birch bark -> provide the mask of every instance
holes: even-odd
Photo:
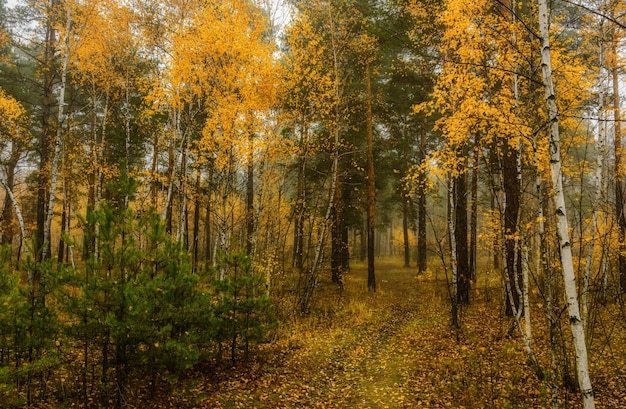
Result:
[[[553,193],[553,199],[556,211],[557,229],[565,288],[565,293],[568,310],[570,326],[574,342],[577,377],[582,396],[583,408],[588,409],[595,408],[594,395],[588,369],[587,351],[584,331],[578,303],[574,267],[568,229],[568,224],[562,180],[559,123],[555,90],[553,85],[549,33],[549,13],[548,0],[538,0],[540,35],[542,39],[541,56],[541,62],[545,91],[545,97],[550,133],[549,144]]]
[[[67,68],[69,60],[70,41],[69,37],[72,21],[71,11],[68,8],[67,15],[67,19],[63,43],[64,43],[64,52],[61,75],[61,83],[59,93],[57,128],[50,174],[50,190],[48,198],[48,205],[46,215],[42,250],[41,261],[46,261],[49,256],[49,249],[51,226],[55,202],[55,198],[58,179],[58,165],[62,142],[62,124],[64,120],[65,113],[64,109],[65,103],[65,95],[67,75]]]

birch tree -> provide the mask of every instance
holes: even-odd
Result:
[[[26,112],[22,105],[0,87],[0,116],[4,119],[0,125],[0,147],[3,152],[0,156],[0,162],[3,166],[0,182],[6,193],[1,215],[0,234],[0,244],[11,244],[13,240],[13,211],[17,219],[20,230],[17,261],[23,241],[27,238],[27,234],[24,221],[19,203],[14,193],[15,183],[15,169],[21,157],[30,135],[26,127],[27,123]]]
[[[578,302],[571,242],[570,243],[562,178],[560,136],[558,111],[552,71],[549,28],[550,24],[549,15],[550,11],[547,0],[538,0],[538,14],[541,42],[541,64],[545,93],[545,100],[548,118],[551,171],[553,194],[553,199],[556,211],[557,229],[566,299],[570,326],[574,343],[577,377],[584,408],[589,409],[595,408],[594,395],[589,374],[587,350],[585,335]]]

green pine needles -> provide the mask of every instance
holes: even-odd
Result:
[[[272,301],[267,295],[263,278],[256,274],[250,259],[242,255],[223,255],[219,266],[193,273],[188,252],[167,233],[159,215],[154,212],[139,214],[127,205],[134,189],[133,181],[122,178],[118,190],[119,198],[102,203],[82,220],[87,236],[84,242],[97,244],[83,262],[70,265],[49,262],[44,265],[28,262],[26,270],[39,269],[45,286],[36,298],[26,277],[29,272],[11,271],[5,251],[0,253],[0,388],[0,400],[18,406],[48,399],[53,392],[58,400],[78,402],[89,408],[95,398],[104,406],[120,405],[135,387],[149,387],[153,393],[162,381],[174,382],[183,373],[201,363],[219,360],[224,350],[228,351],[232,362],[248,359],[253,345],[264,340],[268,330],[276,326]],[[76,245],[66,238],[70,247]]]

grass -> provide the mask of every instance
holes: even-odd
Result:
[[[197,370],[178,382],[167,395],[159,397],[149,404],[137,402],[135,407],[218,408],[544,408],[553,407],[548,380],[539,380],[528,365],[517,332],[511,339],[505,336],[510,322],[502,315],[498,277],[484,273],[472,293],[472,303],[462,311],[462,327],[457,338],[450,325],[448,296],[443,274],[428,273],[418,277],[414,268],[403,268],[397,259],[379,259],[377,263],[378,292],[367,292],[366,265],[356,263],[345,278],[345,288],[342,293],[324,280],[316,293],[312,313],[304,318],[291,313],[270,342],[261,346],[255,361],[246,365],[219,369],[218,376]],[[594,342],[598,347],[592,350],[592,379],[597,379],[596,387],[598,407],[621,408],[626,396],[626,379],[623,325],[613,325],[610,342]],[[533,326],[536,352],[546,372],[550,369],[550,351],[541,304],[533,303]],[[578,393],[559,386],[557,393],[557,407],[567,408],[580,406]],[[562,338],[567,339],[568,329],[565,325]]]

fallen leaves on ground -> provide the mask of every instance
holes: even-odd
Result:
[[[500,306],[488,289],[477,289],[472,304],[461,311],[462,325],[458,333],[451,328],[445,281],[428,276],[416,277],[414,270],[381,263],[377,271],[381,285],[378,293],[367,293],[365,266],[356,266],[346,278],[345,289],[341,295],[329,285],[317,294],[316,304],[310,316],[285,322],[272,342],[260,346],[257,361],[232,368],[213,368],[206,373],[195,372],[178,383],[166,399],[155,399],[154,407],[201,408],[382,408],[552,408],[550,378],[540,381],[528,365],[517,332],[511,337],[505,336],[510,322],[501,316]],[[596,359],[594,373],[599,407],[618,408],[626,395],[624,353],[620,348],[609,372],[607,358]],[[533,318],[537,356],[548,374],[550,357],[543,314],[538,307]],[[579,394],[558,385],[556,396],[559,407],[579,407]]]

